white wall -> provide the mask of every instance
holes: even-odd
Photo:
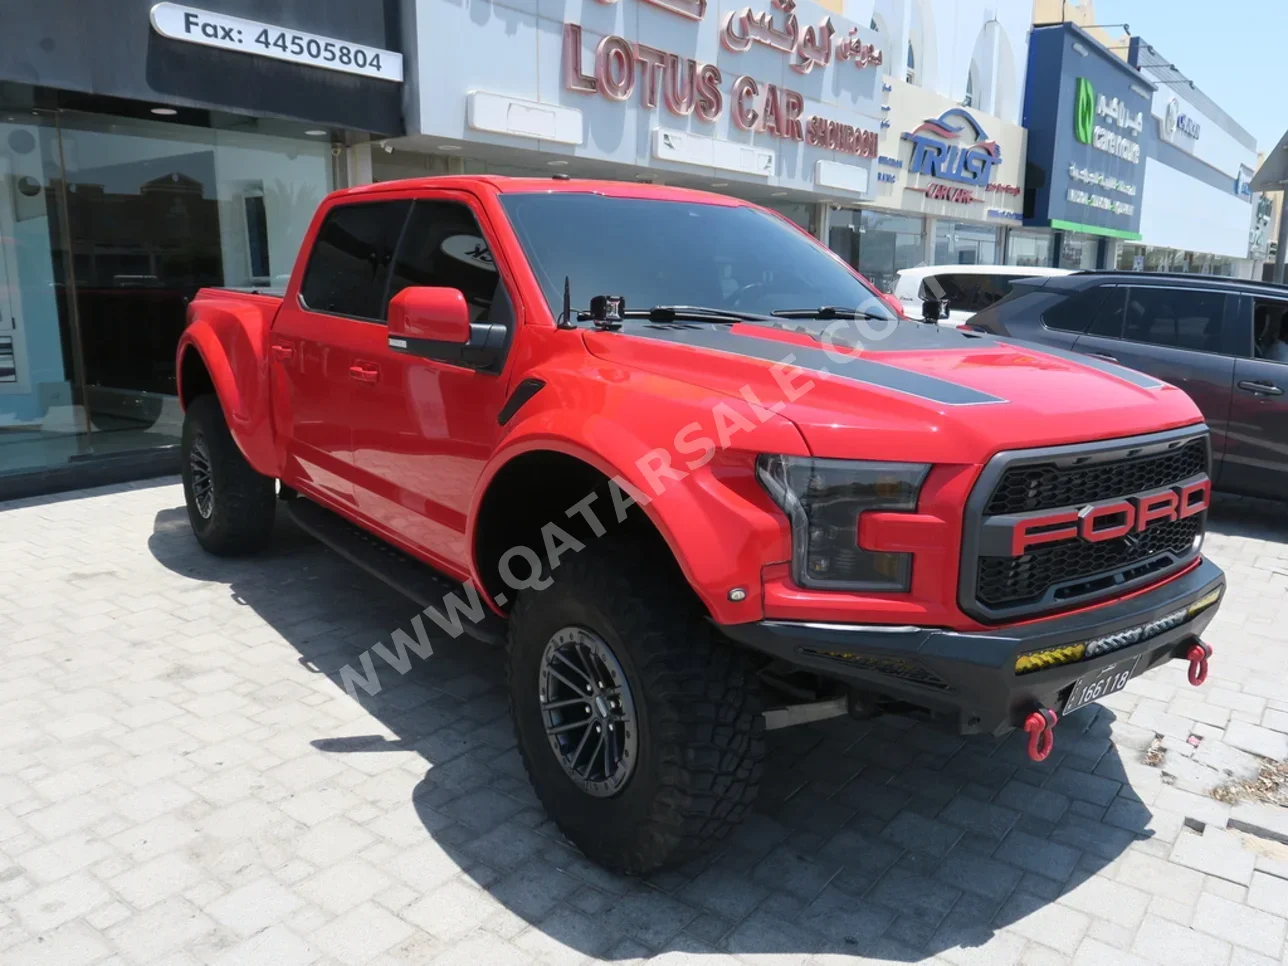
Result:
[[[1229,191],[1225,192],[1188,176],[1151,157],[1146,159],[1141,226],[1142,239],[1147,245],[1214,254],[1238,258],[1248,258],[1250,204]]]
[[[973,56],[977,59],[984,90],[976,92],[976,107],[1009,122],[1020,123],[1027,57],[1027,38],[1031,23],[1031,0],[844,0],[845,16],[865,24],[874,16],[894,35],[887,49],[898,56],[887,56],[887,63],[902,72],[908,40],[912,36],[918,59],[917,82],[960,103],[965,96],[967,78]]]

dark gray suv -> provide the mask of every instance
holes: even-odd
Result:
[[[1214,478],[1218,490],[1288,501],[1288,290],[1288,286],[1204,276],[1099,271],[1050,278],[1016,279],[1011,295],[974,316],[966,327],[1070,350],[1147,373],[1186,390],[1203,413],[1212,433]]]

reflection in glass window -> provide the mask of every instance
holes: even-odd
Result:
[[[1094,270],[1097,266],[1098,252],[1100,241],[1097,237],[1065,232],[1062,237],[1059,253],[1059,262],[1057,267],[1073,270]]]
[[[934,265],[965,264],[995,265],[999,263],[998,231],[994,228],[978,225],[941,221],[936,224]]]
[[[584,308],[595,294],[624,296],[628,310],[664,305],[704,306],[761,315],[780,310],[830,305],[862,308],[889,318],[890,312],[872,291],[811,238],[773,214],[744,206],[609,197],[587,193],[505,193],[500,198],[554,315],[562,305],[565,277],[569,280],[575,307]],[[613,238],[583,228],[588,225],[611,225]],[[666,239],[665,245],[637,245],[636,239]]]
[[[10,320],[10,333],[0,349],[0,471],[54,465],[84,455],[138,449],[177,442],[182,415],[176,400],[175,352],[189,302],[202,286],[284,287],[314,212],[331,187],[332,157],[329,143],[257,133],[255,120],[240,119],[235,130],[69,111],[54,117],[9,103],[0,115],[0,311]]]
[[[1013,230],[1008,233],[1006,263],[1009,265],[1042,267],[1049,266],[1051,262],[1052,238],[1050,232],[1028,232]]]
[[[865,209],[861,211],[850,210],[833,213],[830,225],[829,246],[883,292],[892,293],[899,270],[925,265],[924,250],[924,220],[918,217],[894,215]]]

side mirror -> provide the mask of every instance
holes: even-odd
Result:
[[[922,303],[922,309],[923,321],[930,323],[937,323],[942,319],[947,318],[949,311],[949,305],[948,300],[925,299]]]
[[[392,351],[470,369],[492,372],[499,372],[505,360],[508,332],[507,325],[494,322],[472,322],[469,307],[462,292],[454,287],[407,287],[390,300],[388,312],[388,346]]]
[[[425,347],[424,343],[463,345],[469,342],[471,337],[470,312],[463,293],[459,289],[421,286],[405,288],[390,300],[388,314],[388,333],[391,347],[421,354],[415,350]]]

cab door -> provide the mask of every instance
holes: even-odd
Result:
[[[354,483],[359,511],[379,529],[451,573],[467,574],[466,516],[478,480],[503,431],[498,419],[509,393],[503,357],[482,368],[391,350],[385,326],[374,326],[364,331],[357,355],[377,373],[371,381],[355,388],[351,410],[354,433]],[[485,215],[471,195],[450,190],[417,194],[393,264],[385,305],[411,285],[460,289],[470,310],[470,322],[504,325],[508,347],[519,321],[505,262],[497,254]]]
[[[270,347],[276,435],[285,482],[312,496],[341,507],[354,506],[351,406],[354,390],[365,377],[359,363],[372,331],[385,331],[379,316],[395,247],[410,207],[409,201],[339,204],[327,212],[316,236],[303,277],[290,286],[274,322]]]

